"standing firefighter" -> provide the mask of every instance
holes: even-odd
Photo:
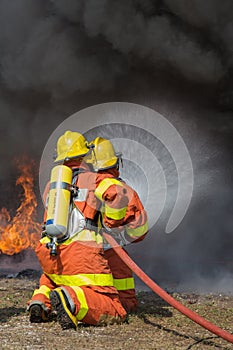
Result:
[[[103,230],[112,233],[123,246],[130,242],[137,242],[143,239],[148,231],[148,222],[146,212],[136,192],[132,188],[119,178],[119,158],[116,154],[113,145],[109,140],[98,137],[89,145],[92,150],[91,156],[87,155],[86,160],[92,163],[94,169],[97,173],[95,195],[102,203],[101,213]],[[109,265],[114,279],[114,285],[118,290],[121,303],[127,311],[134,311],[137,306],[133,274],[129,267],[125,264],[112,248],[108,247],[105,250],[105,256],[108,260]]]
[[[52,309],[56,311],[58,320],[63,329],[76,328],[79,321],[93,325],[119,323],[124,321],[126,312],[119,300],[118,292],[113,285],[113,278],[107,260],[104,256],[102,237],[96,228],[97,200],[94,194],[94,173],[90,171],[89,166],[82,159],[89,151],[87,143],[82,135],[76,132],[66,131],[59,139],[57,145],[57,157],[55,161],[58,165],[52,170],[48,196],[48,209],[45,216],[45,232],[36,249],[36,253],[43,270],[40,280],[40,288],[36,289],[28,305],[31,322],[45,322]]]

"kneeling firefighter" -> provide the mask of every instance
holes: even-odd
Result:
[[[137,193],[119,177],[119,162],[121,156],[117,155],[113,146],[109,140],[98,137],[88,145],[92,149],[92,153],[85,158],[87,162],[92,163],[94,169],[97,173],[95,195],[102,203],[101,215],[102,217],[102,227],[106,232],[114,234],[115,238],[121,245],[125,245],[131,242],[137,242],[143,240],[148,231],[148,225],[147,214],[141,202]],[[112,248],[105,244],[105,257],[107,258],[114,280],[114,285],[118,291],[121,303],[127,311],[135,311],[137,304],[137,300],[135,290],[133,274],[129,267],[125,264]]]
[[[76,132],[66,131],[57,141],[57,156],[55,160],[56,165],[52,170],[50,182],[45,191],[44,198],[48,197],[48,207],[45,213],[45,230],[36,249],[36,253],[43,271],[40,281],[40,287],[34,291],[32,298],[28,303],[28,308],[31,322],[41,322],[46,321],[52,310],[56,311],[58,320],[63,329],[76,328],[79,321],[93,325],[123,322],[126,316],[126,312],[119,300],[118,292],[113,284],[113,278],[107,260],[104,256],[103,247],[103,239],[96,228],[97,200],[94,194],[95,175],[83,160],[90,150],[87,146],[87,142],[82,135]]]

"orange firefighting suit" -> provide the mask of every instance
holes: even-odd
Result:
[[[103,204],[102,213],[102,219],[105,226],[113,231],[116,239],[120,233],[124,231],[124,239],[128,242],[137,242],[143,240],[148,231],[148,222],[146,212],[136,192],[129,186],[119,178],[119,171],[115,168],[97,172],[95,195]],[[114,280],[114,285],[118,291],[121,303],[127,311],[134,311],[137,306],[137,300],[135,290],[133,274],[131,270],[112,249],[105,249],[105,257],[107,258]]]
[[[66,240],[57,246],[57,256],[50,256],[50,250],[46,248],[46,243],[49,242],[49,238],[45,237],[41,239],[35,251],[43,270],[43,273],[40,279],[40,287],[34,291],[32,298],[28,303],[29,307],[34,304],[40,304],[48,313],[51,309],[50,297],[50,290],[61,287],[70,303],[77,320],[89,324],[96,325],[100,323],[104,320],[108,322],[119,322],[125,319],[126,312],[119,300],[118,292],[113,284],[113,277],[106,258],[104,256],[102,236],[95,230],[84,228]],[[70,161],[67,165],[71,167],[73,172],[78,169],[78,176],[76,176],[75,183],[81,193],[81,197],[74,198],[73,202],[83,215],[85,219],[89,219],[93,220],[96,214],[97,199],[93,191],[88,189],[94,189],[93,178],[94,173],[91,173],[87,165],[76,161]]]

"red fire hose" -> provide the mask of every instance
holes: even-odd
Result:
[[[211,332],[228,341],[233,343],[233,334],[230,333],[222,329],[208,321],[203,318],[176,300],[167,293],[160,287],[141,270],[137,265],[128,255],[118,244],[113,237],[106,233],[103,234],[105,238],[114,250],[133,272],[149,287],[158,295],[164,300],[193,321],[205,328]]]

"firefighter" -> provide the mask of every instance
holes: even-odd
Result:
[[[95,196],[103,203],[102,214],[102,225],[104,230],[112,233],[122,246],[130,242],[137,242],[143,240],[148,231],[148,225],[147,214],[141,202],[137,193],[119,177],[119,163],[121,155],[117,155],[112,144],[109,140],[98,137],[90,143],[89,147],[92,148],[92,153],[87,155],[85,159],[88,163],[92,163],[93,168],[97,173]],[[135,311],[137,306],[137,301],[132,271],[110,247],[106,244],[105,255],[107,259],[114,278],[114,286],[118,289],[120,300],[125,309],[130,312]]]
[[[94,193],[95,186],[94,173],[90,171],[89,165],[83,161],[83,157],[87,155],[89,151],[86,141],[82,135],[76,132],[66,131],[57,141],[57,156],[55,160],[56,167],[51,176],[49,196],[47,192],[44,197],[48,197],[48,206],[45,217],[45,231],[36,249],[36,253],[43,270],[39,288],[35,290],[31,299],[28,303],[28,308],[31,322],[40,322],[47,321],[52,309],[56,312],[58,321],[63,329],[76,328],[79,321],[93,325],[120,323],[125,320],[126,312],[119,300],[118,292],[113,284],[113,278],[107,260],[104,256],[102,237],[96,228],[97,199]],[[68,193],[72,192],[68,216],[68,225],[66,229],[66,218],[62,217],[60,222],[59,216],[64,216],[65,202],[69,201]],[[61,202],[63,206],[61,215],[56,216],[56,212],[61,206]],[[68,168],[72,170],[71,180],[70,181]],[[65,171],[65,175],[61,172]]]

